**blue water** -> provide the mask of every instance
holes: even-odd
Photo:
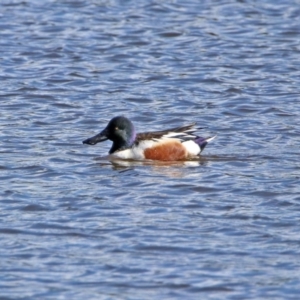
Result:
[[[300,236],[299,232],[300,200],[299,122],[300,118],[300,1],[150,1],[59,1],[49,0],[12,1],[0,2],[0,108],[0,210],[0,299],[227,299],[298,299],[300,292]],[[103,129],[109,119],[122,113],[133,121],[138,131],[158,130],[197,122],[203,136],[218,136],[205,150],[200,160],[185,162],[113,162],[103,159],[110,148],[110,141],[92,146],[83,145],[82,141]]]

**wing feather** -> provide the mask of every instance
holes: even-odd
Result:
[[[162,139],[175,138],[175,139],[184,140],[188,138],[195,138],[195,135],[192,134],[198,129],[194,129],[195,123],[192,123],[192,124],[184,126],[172,128],[167,130],[150,132],[138,133],[136,139],[136,143],[138,143],[144,140],[153,140],[158,141]]]

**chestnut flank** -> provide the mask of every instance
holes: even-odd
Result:
[[[184,160],[187,156],[187,151],[183,145],[180,142],[176,141],[170,141],[162,143],[161,143],[151,148],[145,150],[144,153],[146,159],[158,160],[167,161]]]

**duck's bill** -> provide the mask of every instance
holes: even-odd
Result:
[[[102,132],[94,136],[83,141],[83,145],[84,144],[94,145],[100,142],[102,142],[108,139],[104,132]]]

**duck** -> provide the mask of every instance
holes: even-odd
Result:
[[[195,128],[196,123],[160,131],[154,131],[139,133],[137,133],[133,123],[127,117],[121,116],[116,116],[110,120],[106,127],[99,133],[92,137],[88,138],[83,141],[83,144],[93,145],[108,140],[113,142],[108,154],[113,158],[128,160],[150,160],[169,161],[188,160],[199,156],[209,142],[211,142],[216,136],[205,138],[199,136],[193,133],[197,130],[202,128]]]

